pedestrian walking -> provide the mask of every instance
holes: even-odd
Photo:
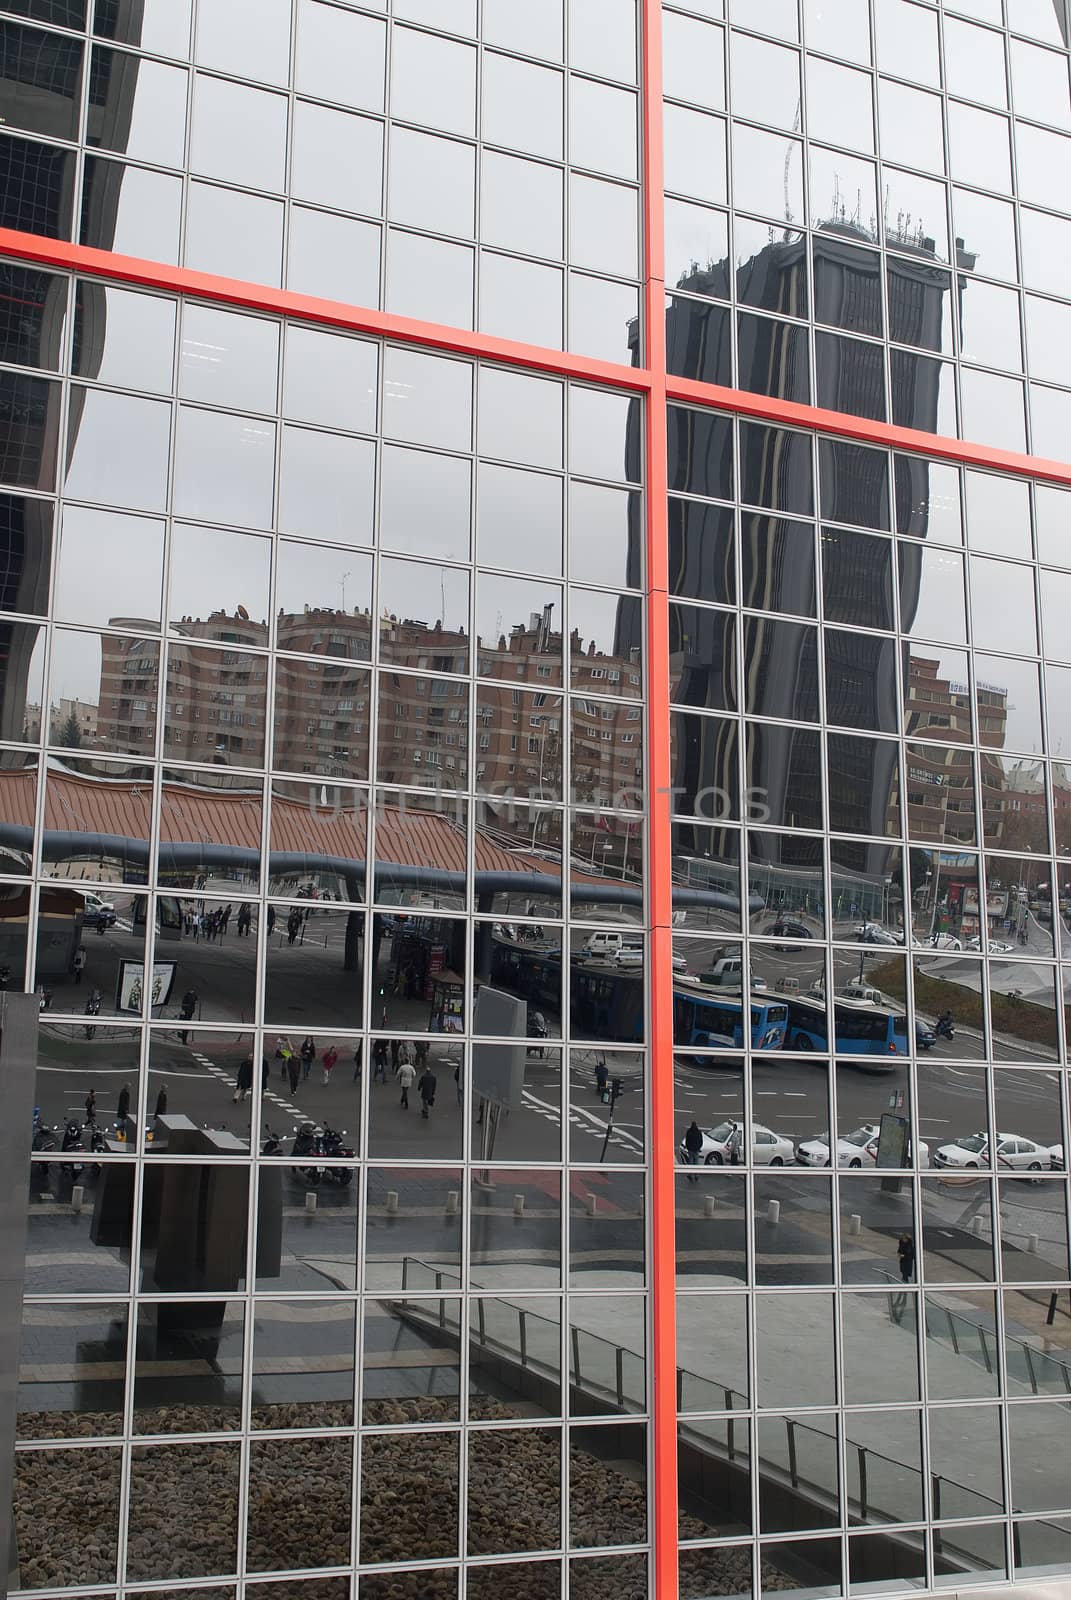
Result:
[[[307,1081],[310,1075],[312,1066],[317,1054],[314,1042],[311,1036],[306,1036],[301,1045],[300,1052],[302,1067],[302,1075],[303,1081]]]
[[[461,1070],[461,1063],[460,1058],[455,1065],[454,1072],[454,1077],[457,1103],[459,1107],[463,1104],[463,1090]]]
[[[906,1284],[913,1282],[916,1255],[914,1239],[910,1233],[902,1233],[899,1239],[897,1249],[897,1254],[902,1281]]]
[[[129,1083],[124,1083],[120,1091],[117,1102],[116,1119],[119,1124],[123,1124],[129,1116],[131,1095]]]
[[[76,985],[81,984],[87,961],[85,950],[79,947],[75,953],[73,960],[73,972]]]
[[[390,1040],[390,1047],[391,1069],[396,1074],[398,1069],[400,1058],[400,1041],[396,1039]]]
[[[226,934],[228,925],[232,910],[231,903],[226,903],[220,916],[220,930],[222,935]]]
[[[269,937],[274,930],[276,919],[276,914],[274,906],[268,905],[266,921],[267,929],[267,933]]]
[[[428,1066],[420,1079],[418,1085],[422,1103],[422,1110],[421,1114],[424,1119],[428,1119],[430,1110],[434,1103],[437,1083],[436,1077]]]
[[[694,1167],[698,1165],[703,1143],[703,1135],[694,1119],[687,1129],[684,1140],[687,1164]],[[695,1184],[699,1182],[698,1177],[689,1174],[689,1182]]]
[[[190,988],[183,994],[180,1006],[180,1020],[187,1023],[193,1019],[198,1003],[199,996],[197,992]],[[188,1039],[188,1030],[183,1028],[180,1032],[181,1043],[186,1044]]]
[[[262,1058],[262,1090],[266,1091],[268,1087],[270,1071],[268,1058],[265,1054]]]
[[[385,1039],[377,1039],[373,1046],[373,1083],[378,1080],[386,1083],[388,1045]]]
[[[415,1067],[408,1060],[400,1063],[396,1076],[401,1090],[400,1106],[404,1109],[409,1109],[409,1091],[412,1087],[416,1077]]]
[[[358,1040],[353,1053],[353,1082],[360,1080],[362,1070],[363,1040]]]
[[[158,1118],[167,1114],[168,1099],[166,1083],[161,1086],[155,1104],[154,1116]]]
[[[252,1055],[248,1054],[241,1062],[238,1071],[235,1091],[233,1097],[234,1103],[244,1100],[250,1092],[252,1087],[254,1063]]]
[[[95,1090],[91,1088],[88,1093],[85,1102],[85,1121],[87,1125],[93,1125],[96,1121],[96,1101]]]
[[[338,1060],[338,1050],[334,1044],[330,1043],[323,1053],[321,1060],[323,1071],[323,1086],[329,1086],[331,1074]]]
[[[605,1058],[600,1056],[597,1061],[595,1067],[595,1076],[597,1093],[601,1100],[607,1085],[608,1079],[608,1070]]]
[[[236,931],[238,937],[249,935],[251,924],[251,911],[248,905],[243,904],[239,909],[236,920]]]

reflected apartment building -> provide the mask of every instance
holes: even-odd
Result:
[[[0,1505],[11,1508],[4,1593],[32,1600],[751,1600],[1071,1590],[1069,1093],[1071,721],[1068,214],[1057,178],[1071,162],[1067,0],[480,0],[256,0],[128,0],[0,0],[0,588],[0,1288],[0,1340],[15,1378],[0,1397]]]

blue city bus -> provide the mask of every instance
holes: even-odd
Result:
[[[838,999],[834,1001],[835,1017],[835,1055],[867,1058],[867,1070],[882,1071],[894,1069],[894,1057],[907,1055],[909,1051],[907,1018],[886,1008],[861,1001]],[[788,1019],[783,1048],[793,1051],[829,1053],[828,1014],[824,1000],[795,995],[787,1000]]]
[[[718,1049],[741,1048],[744,1042],[743,1019],[743,1003],[739,993],[713,991],[705,986],[701,993],[685,987],[678,981],[674,988],[674,1044],[677,1049]],[[787,1005],[780,999],[757,997],[750,1002],[750,1040],[753,1050],[772,1050],[780,1048],[784,1042],[788,1013]]]

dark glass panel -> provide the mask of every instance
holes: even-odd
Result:
[[[893,626],[892,559],[893,543],[890,539],[827,527],[823,528],[820,541],[823,577],[823,604],[825,621],[891,630]]]
[[[668,508],[669,561],[671,593],[703,601],[732,605],[736,596],[736,581],[733,554],[733,511],[728,508],[706,506],[670,497]]]
[[[741,421],[739,426],[741,474],[740,498],[748,503],[790,513],[812,515],[814,510],[813,472],[810,436],[753,422]],[[730,497],[732,490],[726,458],[726,487],[719,491],[721,497]]]
[[[748,713],[798,721],[818,721],[817,630],[796,622],[747,617],[743,623],[743,643],[745,698],[744,708]]]
[[[743,604],[757,609],[808,616],[816,615],[816,588],[813,525],[746,513],[741,522],[742,598]]]
[[[0,209],[0,222],[5,227],[62,239],[70,238],[73,207],[74,153],[57,147],[4,134],[0,139],[0,194],[4,195]]]
[[[815,316],[817,321],[846,331],[882,337],[883,323],[879,254],[875,251],[858,249],[844,240],[841,230],[829,226],[814,235]]]
[[[884,421],[886,414],[883,349],[880,345],[845,338],[819,331],[816,335],[816,402],[820,407]]]
[[[670,695],[677,703],[695,708],[733,712],[738,710],[736,682],[735,622],[731,615],[703,608],[674,605],[670,607]]]
[[[708,383],[727,386],[732,383],[732,316],[729,308],[674,296],[668,301],[666,313],[667,363],[669,373]]]
[[[814,729],[752,723],[748,725],[747,756],[745,779],[751,812],[763,814],[761,819],[782,828],[819,828],[824,824],[820,779],[820,734]]]
[[[798,326],[744,313],[738,313],[738,346],[739,386],[747,390],[805,403],[810,400],[810,370],[807,329]]]

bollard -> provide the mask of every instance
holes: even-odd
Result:
[[[318,1196],[315,1190],[308,1190],[305,1196],[305,1208],[307,1212],[312,1213],[316,1211],[318,1202]]]
[[[84,1186],[80,1185],[73,1185],[71,1193],[71,1207],[73,1211],[77,1213],[81,1211],[84,1200]]]
[[[446,1199],[446,1215],[456,1215],[459,1208],[459,1191],[448,1191]]]
[[[597,1196],[593,1193],[589,1193],[585,1199],[585,1207],[588,1215],[592,1216],[596,1215],[597,1207]]]
[[[850,1214],[849,1221],[848,1231],[850,1235],[858,1235],[861,1230],[861,1214]]]
[[[388,1215],[393,1215],[397,1214],[399,1207],[399,1197],[397,1191],[387,1191],[386,1196],[386,1211]]]
[[[1029,1253],[1038,1253],[1039,1245],[1039,1236],[1035,1233],[1031,1233],[1027,1235],[1026,1248]]]
[[[519,1216],[523,1215],[525,1207],[525,1198],[524,1194],[519,1193],[514,1195],[513,1200],[513,1211],[515,1216]]]
[[[970,1232],[977,1237],[982,1235],[984,1226],[982,1216],[976,1215],[970,1219]]]
[[[708,1218],[713,1218],[716,1214],[716,1201],[714,1196],[707,1196],[704,1200],[704,1216]]]
[[[777,1200],[772,1200],[768,1202],[767,1213],[767,1222],[774,1224],[779,1222],[781,1203]]]

